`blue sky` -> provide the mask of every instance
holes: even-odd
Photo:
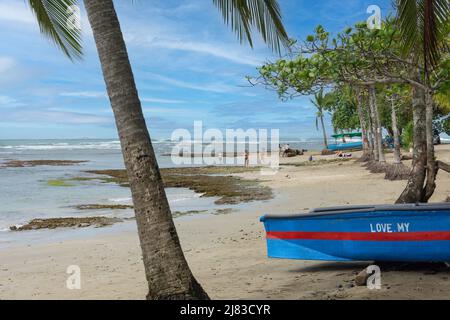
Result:
[[[239,44],[236,37],[224,23],[211,0],[142,0],[138,1],[116,0],[115,4],[127,45],[148,126],[152,137],[157,139],[168,138],[174,129],[183,128],[192,130],[194,120],[202,120],[205,128],[280,128],[281,138],[308,138],[321,136],[315,127],[315,111],[308,96],[281,103],[274,92],[248,86],[244,76],[257,74],[256,67],[265,61],[276,58],[255,33],[255,49]],[[83,7],[82,20],[84,48],[84,61],[71,63],[55,46],[42,36],[25,1],[13,0],[0,0],[0,139],[51,138],[113,138],[117,136],[91,31]],[[355,22],[367,19],[366,8],[372,4],[380,5],[384,17],[391,9],[390,0],[280,0],[285,25],[291,38],[303,39],[318,23],[334,33]],[[327,118],[329,134],[331,127]]]

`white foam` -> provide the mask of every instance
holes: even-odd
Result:
[[[71,144],[66,142],[62,142],[46,144],[12,145],[0,146],[0,150],[3,149],[28,150],[74,150],[91,149],[114,150],[120,150],[120,141],[104,141],[102,142],[85,142],[75,143]]]
[[[131,197],[127,197],[125,198],[114,198],[108,199],[108,201],[115,202],[127,202],[132,201],[132,198]]]

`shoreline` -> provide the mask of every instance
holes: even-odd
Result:
[[[271,212],[284,213],[304,212],[312,208],[332,205],[393,203],[405,185],[405,181],[386,181],[383,174],[373,174],[354,161],[336,162],[312,166],[296,166],[292,164],[304,161],[308,156],[283,159],[283,164],[277,175],[263,178],[261,184],[272,187],[275,198],[271,200],[252,202],[230,214],[224,215],[174,219],[183,249],[194,274],[213,299],[440,299],[450,299],[450,270],[436,270],[431,266],[413,267],[398,271],[382,270],[382,289],[373,291],[363,287],[355,287],[353,282],[357,273],[370,263],[342,263],[267,259],[263,226],[258,219],[262,214]],[[0,270],[0,297],[6,299],[32,298],[37,299],[144,299],[146,294],[146,283],[141,258],[141,254],[135,226],[130,222],[130,229],[111,234],[104,232],[79,239],[67,239],[50,243],[10,248],[0,252],[0,261],[4,261]],[[82,276],[82,290],[65,290],[66,272],[67,265],[80,265]],[[450,193],[450,178],[441,172],[437,179],[437,188],[431,202],[444,201]],[[439,146],[436,153],[443,160],[450,161],[450,146]],[[235,175],[249,179],[261,178],[257,172],[246,172]]]

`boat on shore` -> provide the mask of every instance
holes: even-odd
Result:
[[[261,217],[267,233],[267,244],[268,256],[272,258],[310,260],[341,261],[397,261],[420,262],[450,262],[450,203],[431,204],[368,205],[336,207],[315,209],[306,214],[286,215],[266,215]]]
[[[362,149],[363,145],[362,139],[362,135],[363,134],[355,132],[357,133],[350,133],[336,134],[332,136],[335,140],[335,144],[330,144],[328,145],[328,149],[333,151],[356,150]]]

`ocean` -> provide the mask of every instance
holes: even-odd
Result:
[[[77,230],[47,230],[27,232],[13,232],[9,231],[10,226],[24,224],[36,218],[99,216],[106,216],[124,218],[133,216],[132,210],[78,210],[74,206],[89,204],[131,204],[131,197],[129,189],[113,184],[106,184],[99,181],[78,181],[72,184],[69,179],[87,175],[84,171],[90,170],[123,169],[124,167],[119,141],[112,139],[94,139],[56,140],[0,140],[0,164],[9,160],[72,160],[89,161],[81,164],[66,166],[44,166],[13,168],[0,168],[0,201],[2,205],[0,209],[0,246],[25,240],[33,243],[46,239],[63,239],[69,235],[82,234]],[[166,192],[173,212],[200,211],[210,212],[224,207],[214,205],[215,198],[206,198],[188,189],[180,188],[168,188]],[[171,152],[175,144],[169,141],[152,141],[160,168],[175,167],[170,156],[164,156]],[[287,139],[281,142],[288,144],[294,148],[314,150],[321,148],[320,139],[301,140]],[[48,183],[52,180],[68,181],[69,186],[55,186]],[[126,228],[126,224],[119,224],[113,228]],[[127,226],[133,228],[134,222]],[[94,232],[104,232],[99,229]]]

